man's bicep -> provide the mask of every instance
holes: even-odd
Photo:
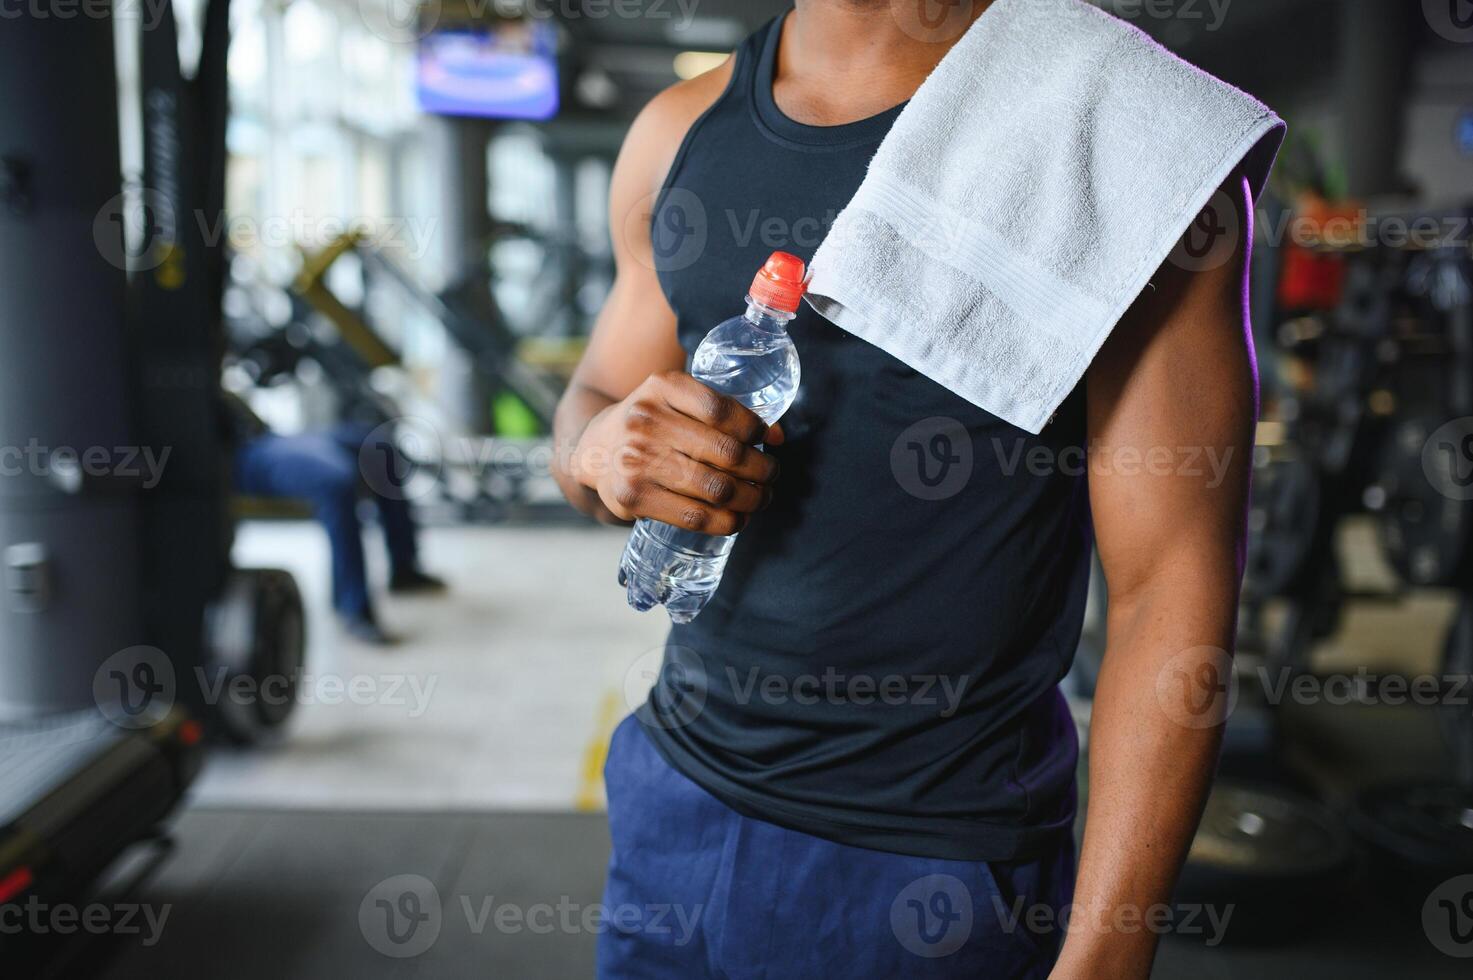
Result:
[[[664,298],[653,259],[650,238],[651,211],[657,191],[655,171],[660,161],[651,143],[658,134],[658,121],[643,117],[632,128],[612,174],[609,200],[610,226],[616,269],[614,284],[598,316],[587,347],[572,380],[616,400],[626,396],[652,373],[681,367],[684,356],[676,338],[675,315]]]
[[[676,152],[690,125],[724,87],[730,68],[724,67],[661,93],[639,114],[628,132],[611,177],[609,200],[609,226],[616,266],[615,283],[596,322],[590,341],[573,381],[618,400],[626,396],[652,373],[683,368],[685,360],[676,332],[676,318],[665,297],[659,281],[650,232],[654,205]]]
[[[1246,294],[1246,279],[1251,239],[1251,198],[1245,182],[1237,178],[1225,188],[1238,209],[1237,245],[1214,266],[1168,260],[1107,342],[1089,371],[1087,383],[1091,459],[1090,491],[1097,543],[1112,598],[1125,596],[1161,575],[1209,576],[1213,587],[1237,587],[1257,405],[1257,385]]]
[[[677,340],[675,317],[657,286],[620,272],[596,322],[587,347],[572,378],[572,383],[594,390],[614,400],[622,400],[652,374],[684,367],[684,352]]]

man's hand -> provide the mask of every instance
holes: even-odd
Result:
[[[779,464],[754,446],[782,443],[782,432],[730,397],[718,393],[683,372],[669,371],[652,375],[624,399],[609,406],[591,420],[578,443],[572,471],[580,484],[595,491],[609,514],[621,522],[649,518],[689,530],[716,535],[734,534],[744,527],[751,514],[768,505]]]
[[[710,534],[728,534],[740,529],[749,514],[764,504],[777,464],[750,447],[782,440],[780,429],[770,429],[746,408],[715,393],[682,372],[687,357],[677,338],[677,322],[659,283],[650,237],[651,210],[670,166],[690,126],[724,93],[732,69],[730,59],[719,68],[673,87],[653,99],[634,122],[622,148],[611,180],[609,227],[614,230],[615,280],[582,358],[557,409],[554,426],[556,447],[553,474],[570,503],[579,511],[605,522],[624,523],[643,516]]]

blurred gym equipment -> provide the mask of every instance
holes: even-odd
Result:
[[[1274,440],[1262,440],[1255,475],[1241,657],[1288,678],[1311,672],[1310,647],[1339,629],[1347,603],[1401,604],[1413,591],[1437,589],[1454,593],[1457,607],[1439,658],[1437,701],[1452,765],[1447,779],[1368,787],[1356,799],[1327,801],[1346,817],[1379,891],[1388,899],[1417,900],[1451,874],[1473,871],[1473,724],[1464,692],[1470,682],[1473,537],[1473,495],[1458,494],[1456,477],[1473,465],[1468,443],[1456,442],[1473,412],[1473,259],[1464,240],[1429,248],[1377,246],[1325,250],[1343,264],[1342,294],[1334,308],[1305,314],[1280,325],[1283,352],[1301,365],[1301,384],[1282,397]],[[1339,542],[1345,521],[1367,513],[1375,519],[1385,560],[1398,579],[1391,591],[1353,589],[1346,584]],[[1244,842],[1273,837],[1272,808],[1287,805],[1281,800],[1226,821]],[[1407,215],[1407,227],[1466,227],[1468,212]],[[1204,861],[1218,860],[1200,835],[1182,885],[1191,886]],[[1251,671],[1239,671],[1241,700],[1260,694]],[[1241,800],[1232,784],[1220,784],[1208,813],[1222,812],[1224,791]],[[1281,881],[1275,889],[1285,908],[1306,908]],[[1445,445],[1435,444],[1435,432],[1451,424]],[[1322,836],[1311,850],[1328,852],[1330,836]],[[1233,730],[1242,710],[1229,723],[1229,765]]]
[[[37,447],[19,475],[0,479],[0,907],[134,901],[174,907],[166,940],[153,948],[104,935],[0,936],[5,976],[338,976],[588,976],[595,934],[480,933],[457,921],[486,898],[524,910],[565,897],[585,910],[597,903],[609,844],[602,813],[498,812],[556,798],[577,768],[577,810],[597,810],[600,720],[627,703],[599,686],[622,650],[573,603],[536,597],[547,581],[576,594],[556,572],[572,532],[444,526],[573,519],[546,472],[548,417],[613,274],[604,209],[609,168],[635,111],[672,82],[716,64],[747,31],[789,5],[775,0],[662,4],[671,17],[624,16],[598,0],[561,2],[536,30],[559,90],[538,89],[533,124],[415,93],[422,37],[522,31],[511,5],[236,3],[240,37],[229,148],[232,217],[269,223],[299,209],[335,229],[224,249],[226,3],[190,4],[149,6],[150,31],[82,16],[0,22],[0,251],[0,452]],[[1373,218],[1460,199],[1470,157],[1466,24],[1455,4],[1392,4],[1379,0],[1242,0],[1231,7],[1101,1],[1184,55],[1278,105],[1325,163],[1259,203],[1254,315],[1265,393],[1238,657],[1222,690],[1233,697],[1218,779],[1174,900],[1233,912],[1221,935],[1180,920],[1158,959],[1159,976],[1463,976],[1466,963],[1435,949],[1417,916],[1434,885],[1473,869],[1473,585],[1473,511],[1455,487],[1473,473],[1470,432],[1450,424],[1473,416],[1468,245],[1294,244],[1271,219],[1282,204],[1321,225],[1371,214],[1349,195],[1378,196]],[[360,661],[328,642],[324,675],[436,670],[460,688],[413,725],[382,726],[366,711],[323,707],[296,684],[305,642],[301,596],[290,574],[230,564],[237,519],[305,515],[227,492],[230,447],[214,403],[223,373],[307,424],[369,420],[409,458],[433,542],[471,571],[514,571],[429,613],[403,606],[416,633],[398,658]],[[389,877],[412,871],[435,879],[447,928],[420,958],[387,958],[359,915]],[[1352,677],[1359,666],[1437,675],[1436,705],[1308,707],[1269,685]],[[1095,581],[1070,699],[1084,741],[1104,639],[1103,581]],[[91,447],[170,449],[157,483],[124,464],[97,474],[73,451]],[[411,217],[436,225],[420,253],[341,228]],[[239,551],[267,555],[304,541],[309,529],[251,527]],[[466,773],[448,761],[469,731],[512,747]],[[453,812],[433,812],[473,783],[496,790]],[[381,791],[357,799],[333,779],[346,768]],[[210,744],[223,741],[272,751],[217,750],[204,786],[195,779]],[[1399,213],[1456,230],[1466,211]],[[305,739],[279,745],[300,696]],[[1358,635],[1367,612],[1396,618],[1376,636]],[[213,698],[234,683],[277,697]],[[544,560],[508,562],[505,540]]]
[[[9,207],[0,218],[0,319],[6,382],[0,386],[0,425],[6,446],[36,446],[29,468],[0,482],[0,538],[7,542],[0,628],[8,639],[0,670],[0,777],[6,806],[0,822],[0,901],[76,902],[123,850],[156,834],[192,779],[206,731],[247,743],[275,735],[294,702],[289,696],[274,715],[235,710],[227,693],[238,680],[257,686],[295,677],[300,664],[303,620],[295,585],[286,573],[232,569],[224,486],[225,451],[217,419],[222,256],[205,242],[194,216],[223,208],[226,3],[216,0],[206,11],[203,52],[194,78],[182,79],[173,24],[123,34],[138,65],[139,90],[118,94],[114,71],[114,22],[109,18],[24,18],[0,31],[0,85],[28,96],[5,100],[0,126],[7,135]],[[119,177],[118,111],[142,114],[144,199],[131,202]],[[139,455],[167,446],[152,485],[137,470]],[[14,954],[40,963],[56,951],[29,947]],[[109,467],[95,466],[98,451],[118,456]],[[9,962],[11,935],[0,936]]]
[[[1235,906],[1233,942],[1278,943],[1312,930],[1338,911],[1326,898],[1353,884],[1360,865],[1377,893],[1398,908],[1419,908],[1422,897],[1451,874],[1473,872],[1473,627],[1473,492],[1459,493],[1473,475],[1473,424],[1464,424],[1473,414],[1473,257],[1465,240],[1430,248],[1320,245],[1297,268],[1315,275],[1315,286],[1290,291],[1304,298],[1277,329],[1278,357],[1288,359],[1295,382],[1283,390],[1259,431],[1238,650],[1228,678],[1204,697],[1230,697],[1220,774],[1176,892],[1178,903]],[[1295,745],[1282,720],[1284,693],[1297,677],[1319,682],[1311,662],[1312,648],[1341,628],[1348,604],[1396,605],[1427,589],[1451,592],[1456,604],[1443,647],[1431,659],[1440,664],[1436,709],[1451,764],[1446,778],[1370,786],[1350,796],[1323,791],[1293,759]],[[1397,580],[1390,589],[1353,588],[1346,580],[1341,541],[1347,520],[1374,519],[1379,545]],[[1077,714],[1085,718],[1104,645],[1105,598],[1097,575],[1071,685]],[[1469,220],[1467,210],[1402,216],[1408,227],[1457,228]]]
[[[457,521],[564,518],[568,511],[546,464],[551,458],[551,419],[563,384],[553,373],[528,365],[521,341],[491,301],[492,317],[473,317],[455,294],[437,295],[426,289],[395,260],[352,232],[307,256],[284,301],[280,290],[260,282],[232,285],[237,297],[226,308],[236,311],[229,328],[234,358],[256,385],[267,386],[293,378],[305,360],[319,365],[337,397],[339,416],[382,425],[414,469],[432,484],[413,496],[420,507],[448,506]],[[374,321],[370,302],[388,292],[396,297],[394,308],[430,318],[469,358],[478,375],[479,387],[494,408],[492,424],[512,434],[477,433],[421,392],[405,375],[401,356]],[[345,303],[328,284],[334,271],[345,269],[361,278],[361,304]],[[271,303],[291,310],[290,320],[273,327],[260,308]]]

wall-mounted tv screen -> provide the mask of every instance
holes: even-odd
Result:
[[[557,113],[559,102],[554,30],[548,23],[529,21],[508,23],[493,28],[451,29],[433,32],[420,41],[417,71],[417,96],[420,107],[427,113],[504,119],[547,120]]]

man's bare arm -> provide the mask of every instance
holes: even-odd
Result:
[[[627,134],[611,177],[609,225],[617,271],[612,288],[599,314],[587,348],[558,407],[553,428],[558,451],[555,475],[566,496],[580,511],[609,522],[618,520],[600,501],[589,470],[606,462],[594,460],[579,468],[578,444],[591,420],[630,393],[653,372],[681,369],[685,358],[676,337],[675,316],[662,295],[654,265],[649,230],[650,215],[659,186],[681,141],[682,123],[687,127],[700,92],[678,87],[658,96],[642,111]]]
[[[1168,262],[1106,345],[1087,376],[1091,453],[1090,493],[1097,542],[1108,590],[1107,643],[1092,712],[1089,760],[1090,789],[1084,842],[1069,933],[1054,977],[1147,977],[1162,923],[1151,911],[1168,901],[1200,817],[1220,748],[1222,711],[1202,713],[1204,690],[1190,683],[1202,663],[1223,672],[1233,645],[1245,536],[1245,516],[1257,406],[1257,383],[1245,291],[1251,232],[1251,197],[1245,181],[1236,178],[1224,189],[1238,208],[1239,245],[1219,268],[1188,272]]]
[[[685,356],[676,336],[676,319],[660,288],[650,238],[651,209],[683,137],[697,117],[719,97],[730,76],[730,64],[667,90],[651,102],[631,126],[614,171],[610,192],[610,226],[616,262],[616,278],[584,354],[559,405],[554,422],[555,476],[569,502],[584,513],[609,523],[626,523],[637,517],[650,517],[705,533],[726,534],[740,529],[749,514],[765,504],[777,464],[751,447],[781,441],[781,429],[769,427],[739,403],[711,391],[684,373]]]

